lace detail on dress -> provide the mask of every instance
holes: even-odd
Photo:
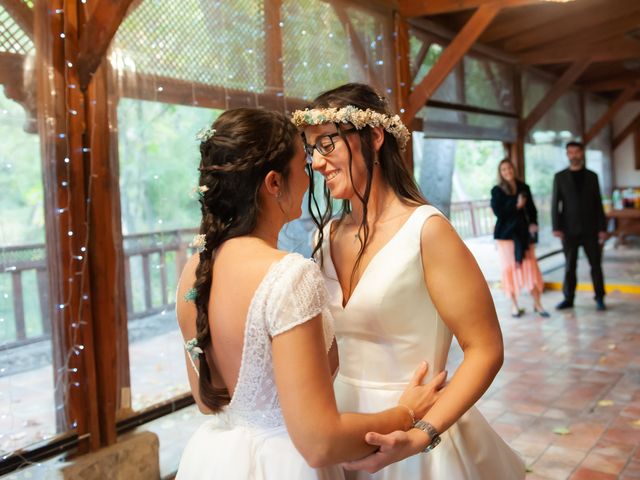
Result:
[[[333,320],[326,306],[326,289],[318,266],[310,260],[304,259],[300,254],[289,254],[273,265],[268,271],[255,293],[248,311],[245,332],[241,365],[235,390],[227,411],[237,423],[270,428],[284,424],[273,375],[271,338],[307,321],[322,313],[326,347],[330,348],[333,337]]]

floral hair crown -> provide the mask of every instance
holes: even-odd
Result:
[[[381,127],[394,136],[397,140],[401,149],[404,150],[407,143],[410,137],[410,132],[402,122],[398,115],[388,115],[369,109],[363,110],[351,105],[341,108],[335,108],[313,109],[297,110],[293,113],[292,118],[293,123],[299,128],[303,128],[310,125],[317,125],[325,123],[351,123],[356,129],[360,130],[366,126],[375,127]]]

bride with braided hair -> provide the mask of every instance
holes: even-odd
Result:
[[[177,479],[259,479],[268,480],[343,479],[343,470],[335,464],[360,458],[375,451],[363,438],[369,429],[387,433],[411,428],[416,417],[423,416],[435,399],[435,384],[421,385],[428,366],[416,361],[417,369],[396,403],[375,414],[339,414],[332,388],[332,375],[338,364],[333,332],[333,319],[326,305],[326,291],[320,270],[313,261],[277,249],[278,233],[284,224],[300,216],[303,196],[308,186],[307,165],[302,140],[295,126],[282,114],[264,110],[243,108],[225,112],[201,135],[199,192],[202,217],[200,231],[193,244],[199,251],[188,260],[178,284],[177,318],[185,343],[185,356],[192,393],[200,411],[213,414],[194,434],[184,450],[177,475]]]

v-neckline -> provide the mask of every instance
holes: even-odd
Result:
[[[400,227],[387,241],[370,259],[366,266],[362,271],[360,278],[351,291],[349,297],[345,302],[343,289],[333,258],[331,239],[331,227],[333,223],[333,219],[328,225],[329,229],[328,242],[328,256],[331,263],[331,266],[340,290],[340,305],[343,311],[347,309],[351,303],[351,301],[368,272],[371,265],[388,246],[392,243],[411,221],[418,210],[425,205],[421,205],[414,209],[414,210]]]

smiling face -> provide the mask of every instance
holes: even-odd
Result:
[[[367,179],[367,170],[361,148],[360,137],[355,130],[348,132],[346,139],[349,143],[352,155],[351,178],[349,174],[349,150],[343,138],[337,135],[332,137],[334,150],[323,155],[317,149],[313,149],[313,157],[312,168],[324,177],[333,199],[352,200],[356,196],[355,191],[364,192]],[[336,124],[328,123],[304,128],[304,136],[308,145],[316,145],[317,141],[326,146],[330,142],[325,136],[337,133]],[[349,130],[353,127],[343,126],[343,130]]]
[[[504,181],[509,182],[514,181],[515,177],[515,171],[513,165],[509,162],[502,162],[499,169],[500,175]]]

